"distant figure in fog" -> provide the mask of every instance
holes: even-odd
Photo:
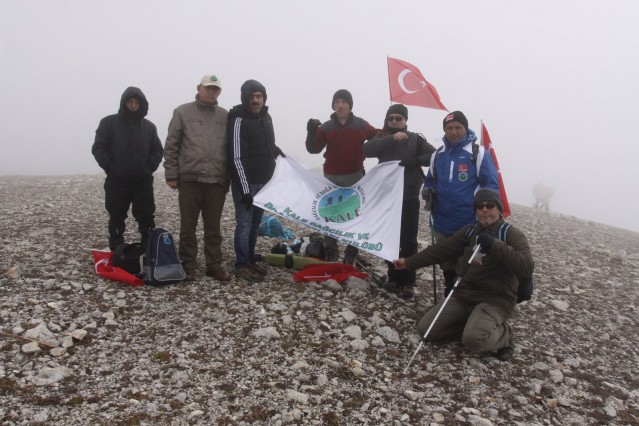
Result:
[[[550,210],[549,206],[549,202],[550,198],[554,195],[554,190],[550,187],[544,185],[538,182],[533,188],[533,194],[535,198],[535,202],[533,205],[534,208],[540,209],[548,211]]]
[[[122,95],[118,113],[104,118],[100,121],[92,148],[92,153],[101,168],[105,171],[107,176],[104,184],[106,209],[109,215],[108,229],[109,235],[109,246],[111,250],[124,243],[125,220],[130,206],[132,206],[132,214],[137,221],[142,243],[146,244],[149,230],[155,228],[154,216],[155,208],[153,185],[153,175],[163,158],[163,150],[155,124],[144,118],[148,112],[149,104],[143,92],[138,87],[128,87]]]

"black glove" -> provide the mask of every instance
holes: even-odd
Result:
[[[422,198],[425,202],[424,209],[428,211],[432,211],[433,202],[433,198],[434,192],[432,188],[428,188],[424,186],[422,189],[421,194]]]
[[[243,204],[247,206],[247,210],[251,208],[253,204],[253,195],[250,193],[248,193],[243,195],[240,201],[240,204]]]
[[[321,124],[320,120],[311,118],[311,119],[308,120],[307,125],[307,132],[312,132],[314,133]]]
[[[480,252],[487,255],[494,241],[494,237],[487,232],[483,232],[477,236],[476,242],[480,245]]]
[[[278,156],[282,156],[282,158],[286,158],[286,156],[280,148],[276,146],[274,150],[274,157],[276,160]]]
[[[399,162],[400,167],[401,166],[408,167],[417,166],[418,164],[418,160],[415,158],[408,158]]]

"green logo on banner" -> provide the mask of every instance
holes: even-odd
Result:
[[[354,219],[359,216],[359,210],[362,205],[362,201],[359,193],[352,188],[339,188],[324,195],[319,201],[317,211],[318,215],[327,222],[347,222]]]

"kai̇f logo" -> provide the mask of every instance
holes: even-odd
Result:
[[[316,219],[326,222],[345,223],[357,218],[360,214],[360,210],[365,203],[365,196],[361,187],[357,187],[331,188],[330,187],[317,194],[313,204],[313,213]]]

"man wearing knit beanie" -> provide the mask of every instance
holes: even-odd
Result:
[[[501,214],[503,211],[503,204],[501,200],[499,192],[488,188],[484,188],[479,190],[476,194],[474,198],[473,205],[474,209],[478,209],[479,206],[481,206],[482,202],[494,203],[498,209]]]
[[[476,143],[477,137],[469,127],[467,117],[460,111],[455,111],[446,115],[443,120],[444,136],[442,140],[444,144],[432,157],[429,170],[424,181],[425,199],[430,199],[432,221],[435,238],[439,241],[447,238],[460,228],[476,219],[473,207],[473,199],[476,192],[484,188],[499,190],[497,170],[490,155],[485,152],[483,147]],[[456,279],[455,262],[446,262],[440,265],[444,274],[445,296],[449,293]]]
[[[396,270],[414,270],[438,263],[443,259],[455,262],[457,271],[462,271],[463,277],[454,288],[454,293],[427,312],[418,323],[418,333],[428,341],[439,342],[461,337],[462,345],[472,352],[492,352],[501,361],[509,361],[515,353],[513,327],[507,322],[512,318],[518,298],[519,277],[531,277],[534,270],[534,262],[526,236],[521,230],[505,222],[501,214],[503,206],[498,192],[491,189],[480,189],[475,196],[472,203],[477,220],[464,226],[448,238],[441,240],[412,256],[393,261]],[[479,245],[480,255],[472,257],[477,245]]]
[[[419,226],[419,212],[420,206],[419,193],[424,177],[422,168],[429,165],[431,156],[435,149],[422,135],[407,130],[408,111],[405,105],[399,104],[393,104],[388,108],[384,122],[383,130],[363,145],[363,151],[367,158],[378,158],[380,163],[391,161],[400,161],[400,165],[404,167],[404,178],[400,236],[400,257],[408,257],[416,253],[418,248],[417,237]],[[415,271],[396,271],[391,261],[387,262],[388,270],[388,282],[386,286],[387,290],[398,293],[401,298],[409,299],[413,297],[416,277]]]
[[[334,111],[329,120],[322,124],[318,119],[310,118],[307,123],[307,135],[305,143],[308,152],[312,154],[319,154],[325,149],[324,155],[325,161],[323,167],[324,176],[333,183],[342,187],[348,187],[353,185],[364,176],[364,154],[361,147],[365,141],[370,139],[378,132],[365,120],[352,114],[353,98],[350,92],[344,88],[336,91],[332,98],[331,106]],[[339,250],[336,239],[329,237],[324,237],[324,244],[327,260],[334,262],[339,259]],[[344,257],[344,263],[352,264],[357,256],[358,250],[354,247],[348,245]]]

